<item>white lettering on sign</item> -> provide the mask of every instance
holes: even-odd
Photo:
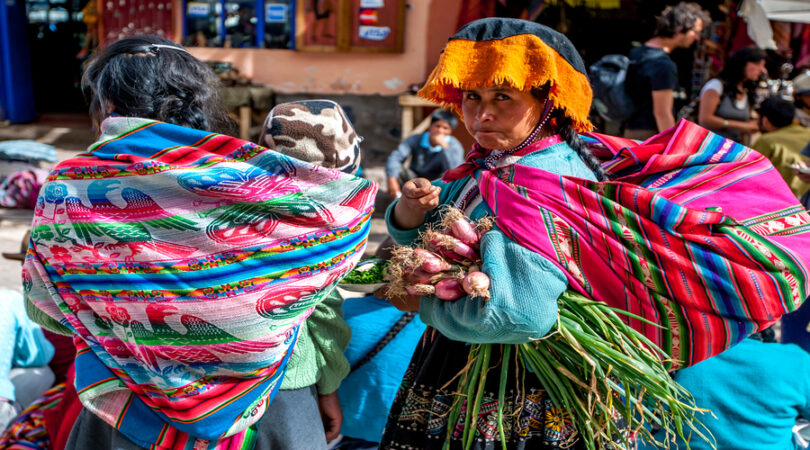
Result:
[[[380,8],[384,7],[384,0],[361,0],[360,8]]]
[[[199,2],[187,2],[187,15],[190,17],[205,17],[209,15],[210,11],[210,7],[209,3]]]
[[[208,3],[198,2],[187,2],[187,17],[208,17],[210,10],[210,6]]]
[[[389,27],[362,26],[359,26],[359,37],[363,39],[371,40],[376,41],[381,41],[387,38],[391,31]]]
[[[288,5],[284,4],[280,4],[268,3],[266,6],[266,11],[265,22],[272,23],[287,22],[287,15]]]
[[[372,25],[378,22],[378,15],[376,10],[372,9],[361,9],[359,15],[359,20],[361,24],[366,25]]]

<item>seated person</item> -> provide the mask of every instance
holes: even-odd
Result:
[[[810,140],[807,144],[800,152],[804,167],[810,168]],[[810,185],[810,170],[798,170],[794,169],[794,173],[798,179],[807,184]],[[810,210],[810,190],[806,190],[800,198],[800,201],[805,208],[806,209]],[[809,351],[810,351],[810,347],[802,347]]]
[[[54,349],[50,342],[45,338],[39,325],[30,320],[26,313],[22,294],[14,290],[2,289],[0,293],[0,430],[5,429],[12,419],[52,386],[54,381],[54,374],[47,365],[54,354]]]
[[[786,449],[803,448],[794,441],[793,428],[799,418],[810,418],[810,380],[807,376],[810,371],[810,355],[795,345],[774,342],[772,329],[767,329],[746,339],[718,355],[676,372],[674,379],[693,395],[697,406],[712,412],[697,416],[716,439],[716,449]],[[691,449],[704,449],[713,448],[709,443],[694,435],[689,443]],[[682,442],[677,442],[679,448],[685,448]]]
[[[801,197],[810,186],[801,180],[790,166],[799,163],[804,159],[800,154],[805,145],[810,141],[810,129],[800,126],[795,120],[795,113],[796,109],[793,103],[780,97],[769,97],[764,100],[760,107],[760,127],[764,134],[751,147],[768,158],[780,173],[797,198]]]
[[[418,178],[437,179],[446,171],[460,165],[464,158],[464,151],[460,142],[450,134],[459,122],[452,114],[444,110],[436,110],[431,116],[431,124],[427,132],[409,136],[389,156],[386,163],[386,174],[388,182],[388,194],[395,198],[399,197],[402,184],[411,179]],[[408,157],[412,157],[408,169],[402,165]]]

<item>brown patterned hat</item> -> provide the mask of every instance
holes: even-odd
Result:
[[[360,163],[360,152],[359,143],[363,140],[356,133],[344,110],[337,103],[327,100],[307,100],[279,104],[270,111],[265,121],[258,143],[288,156],[322,166],[352,174],[356,173]]]

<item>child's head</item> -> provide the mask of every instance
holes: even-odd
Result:
[[[428,132],[430,136],[430,141],[432,145],[438,145],[441,139],[446,139],[457,125],[459,120],[449,112],[441,109],[434,111],[431,115],[431,123]]]
[[[449,127],[449,131],[453,132],[452,131],[456,127],[458,123],[458,119],[454,115],[448,111],[441,109],[434,111],[431,115],[431,127],[437,124]]]
[[[451,134],[458,124],[458,119],[451,113],[442,109],[438,109],[430,115],[430,129],[431,133],[438,133]]]
[[[258,143],[288,156],[322,166],[352,174],[356,173],[360,163],[360,152],[359,143],[363,140],[357,134],[342,108],[337,103],[327,100],[306,100],[279,104],[270,111],[265,121]]]

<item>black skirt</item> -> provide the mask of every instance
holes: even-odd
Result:
[[[441,449],[447,437],[447,425],[458,384],[458,375],[467,364],[470,347],[467,343],[450,340],[429,326],[417,347],[395,398],[381,443],[380,449]],[[516,370],[517,361],[513,349],[509,364],[503,413],[504,432],[508,449],[573,449],[582,447],[569,415],[554,406],[534,375],[526,369]],[[476,422],[476,433],[472,447],[477,450],[502,449],[501,439],[497,429],[498,401],[502,345],[493,345],[483,398]],[[454,426],[449,448],[454,449],[463,448],[462,437],[466,415],[466,401]]]

